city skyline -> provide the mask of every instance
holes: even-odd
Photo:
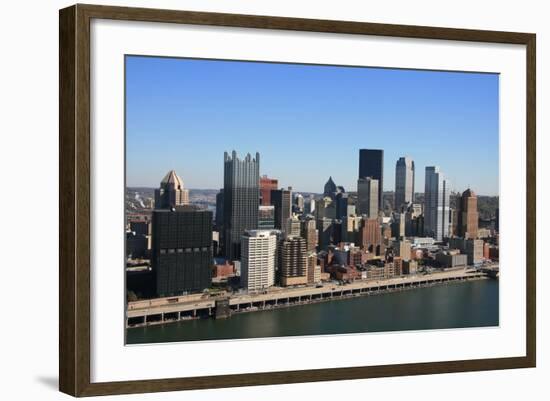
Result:
[[[223,152],[234,149],[241,155],[260,153],[262,157],[260,173],[279,180],[279,187],[292,186],[296,192],[320,192],[329,175],[349,192],[356,191],[359,148],[384,149],[384,191],[395,190],[395,164],[400,157],[412,157],[416,167],[415,192],[421,192],[424,186],[423,172],[427,166],[440,166],[452,184],[452,190],[461,191],[471,186],[480,195],[498,195],[498,75],[458,73],[245,62],[156,58],[127,56],[127,185],[131,187],[156,187],[168,170],[175,169],[185,182],[186,188],[217,189],[223,187]],[[242,88],[237,93],[231,90],[234,85]],[[467,151],[467,157],[456,150],[461,148]],[[403,118],[391,117],[392,113]]]

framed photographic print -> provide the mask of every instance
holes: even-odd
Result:
[[[533,367],[536,359],[535,316],[535,34],[86,5],[76,5],[60,11],[60,391],[76,396],[131,393]]]

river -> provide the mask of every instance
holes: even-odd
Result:
[[[216,320],[212,318],[177,322],[160,325],[127,329],[127,344],[134,344],[187,341],[268,337],[333,334],[434,329],[499,326],[499,289],[498,280],[477,280],[468,282],[453,283],[371,296],[364,296],[289,307],[273,310],[234,314],[228,319]]]

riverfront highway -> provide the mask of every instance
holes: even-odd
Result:
[[[313,302],[327,298],[340,299],[350,296],[364,295],[381,291],[390,291],[429,285],[434,285],[445,282],[487,278],[487,274],[471,269],[462,269],[415,275],[406,275],[383,280],[357,280],[349,284],[339,285],[331,282],[325,283],[320,287],[310,286],[288,288],[274,287],[269,289],[263,293],[254,294],[232,293],[220,293],[210,296],[206,294],[197,294],[132,302],[128,302],[127,319],[135,320],[143,319],[138,325],[149,324],[148,316],[160,316],[160,320],[174,321],[186,317],[194,317],[199,310],[210,315],[217,299],[229,298],[229,303],[234,312],[242,308],[249,309],[269,307],[271,305]],[[158,320],[150,323],[161,323]],[[491,268],[498,268],[498,266],[491,266]]]

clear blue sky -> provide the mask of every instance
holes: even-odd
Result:
[[[498,75],[488,74],[322,66],[126,56],[127,166],[127,185],[156,187],[168,170],[173,169],[182,177],[187,188],[217,189],[223,187],[223,152],[235,149],[241,157],[260,151],[260,173],[279,179],[279,186],[292,186],[297,191],[321,192],[329,176],[348,191],[355,191],[358,172],[358,149],[363,148],[384,149],[384,190],[394,190],[395,164],[399,156],[412,156],[416,167],[416,192],[424,192],[425,166],[439,165],[455,190],[464,190],[468,185],[479,195],[497,195],[499,190],[499,126],[498,109],[499,87]]]

